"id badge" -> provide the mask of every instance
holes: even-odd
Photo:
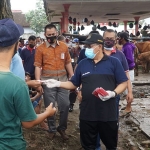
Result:
[[[63,53],[61,53],[61,59],[65,59],[65,54]]]

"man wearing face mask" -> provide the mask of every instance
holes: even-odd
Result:
[[[128,74],[129,74],[131,85],[132,87],[132,83],[134,80],[134,69],[135,65],[134,58],[134,51],[136,48],[136,46],[132,43],[129,41],[129,34],[126,32],[122,32],[118,35],[119,37],[119,43],[123,45],[122,50],[122,51],[124,54],[126,58],[128,64],[129,70]],[[126,109],[124,113],[129,112],[131,112],[132,111],[131,106],[131,102],[132,102],[129,98],[129,101],[127,100],[128,103]],[[128,97],[127,90],[128,90],[129,93],[129,89],[127,89],[125,92],[125,95],[126,93]]]
[[[109,29],[105,31],[103,35],[104,41],[104,52],[108,55],[110,55],[119,59],[122,65],[127,76],[129,80],[128,81],[128,86],[127,88],[128,92],[126,96],[127,104],[127,106],[125,110],[126,113],[130,113],[131,111],[131,104],[133,100],[132,86],[131,83],[129,71],[131,69],[129,69],[127,61],[125,56],[121,51],[117,50],[114,48],[117,36],[114,30],[110,29]]]
[[[79,45],[79,39],[78,38],[74,38],[72,41],[71,54],[71,58],[73,59],[74,63],[74,68],[77,62],[78,57],[81,49]]]
[[[42,82],[49,88],[58,87],[69,89],[74,89],[78,87],[82,84],[82,99],[80,107],[80,135],[81,143],[82,147],[86,150],[95,150],[96,147],[97,135],[100,134],[101,139],[105,146],[107,150],[117,150],[117,145],[118,123],[117,115],[116,100],[116,96],[124,91],[127,86],[127,78],[121,65],[118,59],[108,56],[103,53],[103,44],[104,44],[102,35],[97,34],[90,34],[84,43],[88,45],[85,52],[86,58],[79,63],[71,80],[66,82],[62,82],[52,79],[46,80]],[[106,90],[107,95],[93,94],[93,93],[99,86]]]
[[[28,39],[28,43],[27,47],[23,49],[21,53],[21,57],[22,59],[25,72],[29,72],[31,75],[31,80],[34,80],[35,78],[35,72],[34,74],[35,68],[33,64],[34,64],[34,59],[36,48],[35,50],[36,42],[36,37],[33,35],[31,35]]]
[[[42,38],[40,37],[36,37],[36,47],[40,45],[41,43],[42,45]]]
[[[122,50],[122,51],[124,54],[127,60],[129,68],[129,72],[131,80],[132,81],[134,81],[134,69],[135,65],[134,58],[134,52],[135,48],[136,48],[134,44],[129,41],[129,34],[126,32],[121,32],[119,35],[119,43],[123,45]]]
[[[52,24],[49,24],[45,26],[45,37],[48,40],[36,48],[35,61],[34,63],[35,67],[35,76],[37,80],[41,80],[40,79],[44,80],[51,79],[55,79],[59,81],[68,81],[68,75],[70,79],[71,78],[73,74],[73,68],[72,70],[71,60],[67,45],[63,42],[57,40],[58,33],[57,32],[56,26]],[[70,138],[66,135],[65,131],[67,128],[67,123],[69,107],[69,91],[65,89],[59,88],[53,88],[51,89],[44,85],[43,86],[38,88],[38,91],[44,91],[43,95],[44,99],[45,107],[51,102],[55,103],[56,101],[57,102],[59,111],[60,113],[59,124],[57,128],[56,129],[56,125],[55,116],[47,118],[49,129],[48,136],[51,140],[55,137],[57,130],[61,136],[63,140],[67,140]]]
[[[106,29],[108,30],[105,30],[103,34],[104,42],[104,53],[109,56],[112,56],[118,58],[121,63],[122,66],[129,80],[128,81],[128,87],[127,85],[128,92],[126,97],[127,103],[128,103],[125,111],[127,113],[121,114],[122,116],[127,114],[131,112],[131,103],[133,100],[132,87],[129,74],[129,69],[127,61],[124,54],[119,50],[115,49],[115,45],[117,36],[115,31],[111,29]],[[120,98],[119,94],[116,98],[117,110],[117,119],[119,115],[119,104]],[[100,140],[99,138],[97,145],[99,145]],[[100,150],[100,149],[98,146],[96,150]]]

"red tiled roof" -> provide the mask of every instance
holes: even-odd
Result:
[[[18,24],[19,24],[24,27],[29,27],[29,23],[27,23],[26,19],[25,14],[23,14],[21,10],[12,10],[14,21]]]

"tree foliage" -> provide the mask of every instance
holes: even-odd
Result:
[[[0,19],[8,18],[12,18],[13,20],[13,16],[11,11],[11,7],[10,0],[0,0]]]
[[[42,0],[38,0],[36,4],[36,9],[34,10],[32,10],[25,14],[27,22],[30,24],[31,29],[32,29],[37,33],[35,34],[42,32],[44,29],[44,27],[47,23],[48,25],[47,17],[44,9],[43,2]]]

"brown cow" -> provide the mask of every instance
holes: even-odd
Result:
[[[150,51],[150,42],[148,41],[144,42],[139,42],[135,43],[135,44],[138,49],[139,53],[147,52]]]
[[[137,48],[134,52],[135,62],[135,75],[138,76],[138,65],[141,65],[142,67],[142,73],[147,73],[149,71],[149,67],[150,61],[147,55],[148,55],[148,53],[144,54],[142,53],[149,52],[150,50],[150,42],[148,41],[144,42],[140,42],[136,43],[135,44]],[[141,54],[143,55],[140,55]]]
[[[134,55],[135,69],[135,76],[138,76],[138,68],[139,62],[138,58],[139,52],[137,46],[134,50]]]
[[[149,72],[150,56],[150,51],[146,52],[145,52],[138,55],[138,60],[140,60],[142,65],[144,68],[144,72],[147,73]]]

